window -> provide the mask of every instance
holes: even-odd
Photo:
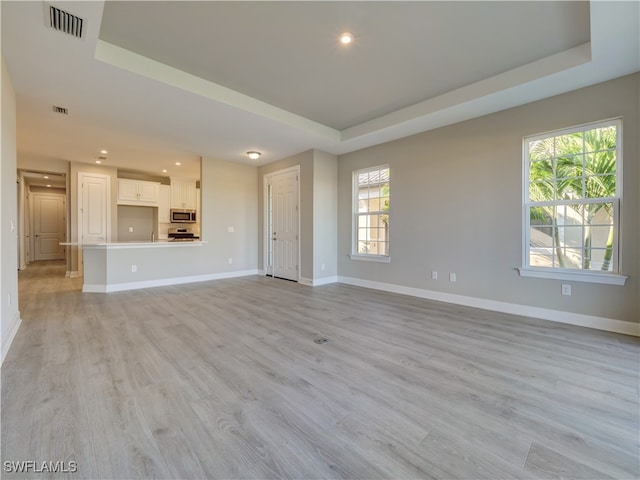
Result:
[[[354,236],[352,258],[361,258],[382,261],[389,261],[389,230],[390,208],[389,165],[384,165],[353,172],[353,188]]]
[[[524,138],[524,216],[525,228],[524,263],[525,269],[553,272],[570,272],[583,274],[618,273],[618,253],[619,207],[621,192],[621,121],[617,119],[530,137]]]

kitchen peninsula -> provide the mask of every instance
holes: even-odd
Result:
[[[62,245],[82,247],[83,257],[83,292],[104,293],[199,281],[199,276],[185,275],[185,266],[197,261],[198,251],[206,242],[202,241],[175,241],[162,240],[153,242],[113,242],[80,244],[71,242]]]

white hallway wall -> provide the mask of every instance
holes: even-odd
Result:
[[[3,59],[1,63],[1,139],[0,198],[1,202],[0,213],[0,315],[1,361],[5,359],[8,349],[20,325],[20,314],[18,308],[18,280],[17,276],[18,262],[17,233],[17,211],[16,164],[17,160],[16,143],[16,97],[14,89]]]

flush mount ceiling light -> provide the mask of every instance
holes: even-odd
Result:
[[[256,160],[261,156],[261,152],[255,151],[249,151],[246,153],[251,160]]]
[[[339,40],[341,44],[345,45],[349,45],[353,42],[354,38],[352,34],[348,32],[344,32],[339,36]]]

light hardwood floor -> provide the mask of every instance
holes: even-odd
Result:
[[[95,479],[164,478],[440,478],[535,479],[542,478],[639,478],[639,371],[640,341],[636,338],[335,284],[313,288],[261,276],[109,294],[81,294],[79,280],[64,279],[64,264],[48,262],[20,272],[20,304],[23,322],[2,368],[2,462],[24,460],[77,462],[78,472],[66,476]],[[3,471],[3,478],[58,478],[66,475],[15,475]],[[314,343],[317,337],[328,338],[327,344]]]

